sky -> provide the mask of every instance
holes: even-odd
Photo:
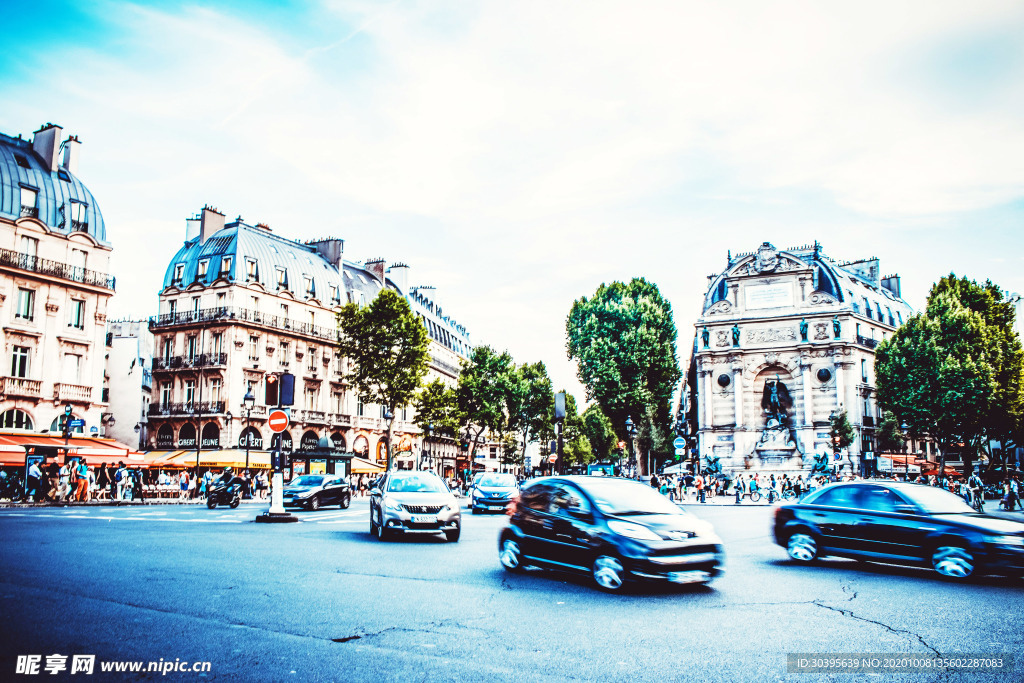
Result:
[[[687,360],[709,275],[724,270],[728,253],[753,251],[765,240],[782,249],[819,240],[826,254],[840,261],[879,257],[883,274],[900,273],[907,302],[920,309],[933,282],[951,272],[1024,293],[1024,8],[1020,1],[750,2],[521,0],[128,2],[109,0],[7,0],[0,11],[0,132],[28,137],[47,121],[82,140],[78,175],[94,194],[105,219],[118,286],[110,311],[116,318],[154,316],[164,269],[184,240],[185,220],[207,204],[290,238],[342,237],[350,261],[379,258],[411,265],[411,285],[436,285],[444,310],[469,329],[473,342],[509,351],[518,363],[545,361],[556,387],[585,396],[565,352],[565,320],[574,300],[593,294],[600,284],[643,277],[655,283],[674,308],[681,365]]]

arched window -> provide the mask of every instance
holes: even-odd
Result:
[[[159,429],[157,433],[156,442],[158,449],[171,449],[174,445],[174,436],[173,429],[170,424],[164,424]]]
[[[11,409],[4,412],[0,417],[0,427],[7,429],[16,429],[33,430],[33,423],[31,417],[25,412],[19,409]]]
[[[220,448],[219,438],[220,434],[219,426],[215,422],[210,422],[203,427],[202,433],[201,448],[206,449],[216,449]]]
[[[63,433],[64,416],[63,412],[56,416],[50,426],[49,431]],[[84,424],[70,428],[70,433],[76,433],[81,434],[85,432]],[[73,413],[68,416],[69,422],[78,419]]]
[[[377,460],[382,461],[387,459],[387,438],[381,438],[377,444]]]
[[[346,442],[344,436],[339,432],[335,432],[330,437],[333,444],[335,450],[339,451],[344,452],[346,447]]]
[[[178,436],[178,447],[184,449],[196,447],[196,442],[197,436],[195,427],[191,423],[187,423],[180,428]]]
[[[309,430],[303,434],[300,443],[300,450],[305,451],[312,451],[317,449],[319,444],[319,437],[315,431]]]
[[[355,439],[352,451],[363,457],[367,457],[369,450],[369,445],[368,440],[365,436],[361,435]]]
[[[263,439],[261,434],[255,427],[249,426],[241,434],[239,440],[239,447],[242,448],[263,449]]]

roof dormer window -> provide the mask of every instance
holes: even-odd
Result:
[[[330,285],[331,303],[339,303],[340,301],[339,289],[337,285]]]
[[[259,281],[258,272],[258,262],[254,259],[246,258],[246,277],[247,281]]]
[[[282,267],[276,267],[276,274],[277,288],[280,290],[288,290],[288,283],[287,270]]]
[[[16,163],[20,167],[26,169],[31,169],[31,165],[29,163],[27,158],[23,155],[19,154],[15,154]]]
[[[34,188],[26,186],[21,186],[20,191],[21,207],[20,216],[25,217],[38,217],[38,191]]]
[[[224,256],[221,260],[221,266],[219,274],[220,277],[229,277],[232,265],[232,256]]]
[[[197,274],[197,278],[203,278],[207,275],[209,263],[209,258],[199,260],[198,265]]]
[[[88,232],[87,211],[88,205],[82,202],[71,200],[70,206],[71,214],[71,231]]]
[[[308,275],[303,275],[303,290],[307,297],[315,297],[315,288],[314,281],[312,277]]]
[[[179,287],[182,283],[184,274],[184,264],[180,263],[175,265],[174,270],[174,274],[172,284]]]

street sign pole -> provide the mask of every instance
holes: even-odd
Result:
[[[298,522],[297,517],[285,511],[283,504],[283,470],[281,462],[282,441],[281,434],[287,429],[289,422],[289,416],[287,412],[279,408],[270,412],[267,422],[272,432],[277,435],[276,441],[272,455],[272,462],[274,470],[272,478],[271,505],[267,511],[256,517],[256,522]]]

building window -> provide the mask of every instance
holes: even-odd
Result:
[[[87,231],[88,227],[87,218],[87,204],[75,200],[71,200],[70,208],[71,212],[71,227],[72,231]]]
[[[19,288],[18,299],[15,318],[30,321],[34,320],[34,307],[35,291],[30,289]]]
[[[862,379],[864,383],[868,383],[868,373],[867,360],[863,358],[861,362],[862,375]]]
[[[209,259],[200,259],[198,263],[197,274],[197,279],[203,278],[207,275],[209,263]]]
[[[34,429],[32,421],[29,415],[24,411],[17,409],[11,409],[4,412],[0,418],[0,428],[9,429],[13,429],[30,430]]]
[[[13,346],[11,376],[17,378],[28,378],[30,369],[29,363],[30,355],[30,348],[21,346]]]
[[[290,347],[290,342],[282,341],[280,345],[280,360],[279,360],[281,367],[288,367],[290,363],[290,356],[291,352]]]
[[[246,275],[247,281],[259,281],[257,260],[246,258]]]
[[[176,314],[176,300],[169,300],[168,303],[168,314],[173,318]]]
[[[250,336],[249,351],[249,361],[258,361],[260,356],[259,355],[259,336]]]
[[[232,256],[224,256],[221,260],[221,266],[219,276],[222,277],[229,277],[232,265]]]
[[[34,260],[38,254],[38,239],[27,236],[22,236],[20,242],[20,253],[29,257],[30,263],[34,264]]]
[[[216,304],[218,308],[223,308],[226,303],[226,294],[222,292],[216,294]]]
[[[174,268],[174,274],[173,278],[172,285],[179,286],[181,285],[183,280],[184,274],[184,264],[176,264]]]
[[[305,392],[306,396],[306,410],[316,410],[317,404],[317,393],[316,389],[311,387],[307,387]]]
[[[69,327],[73,327],[79,329],[84,329],[85,315],[85,301],[72,299],[71,302],[69,323]]]
[[[210,401],[215,403],[220,401],[222,385],[222,380],[218,378],[215,378],[210,381]]]
[[[191,411],[195,398],[195,380],[186,380],[185,382],[184,397],[187,411]]]
[[[303,291],[307,297],[315,297],[315,290],[314,281],[312,277],[304,274],[303,279]]]
[[[160,402],[161,406],[166,409],[170,403],[171,399],[171,383],[164,383],[161,385]]]
[[[314,347],[309,347],[308,352],[308,370],[312,372],[316,372],[316,357],[317,349]]]
[[[331,302],[336,304],[341,302],[340,301],[339,289],[337,285],[330,285]]]
[[[173,352],[173,337],[168,337],[163,340],[162,349],[162,357],[165,363],[168,363],[171,356]]]
[[[280,306],[281,312],[281,316],[283,321],[287,321],[289,314],[289,305],[282,303]]]
[[[357,402],[357,409],[356,414],[361,417],[364,416],[364,412],[365,406],[360,398]]]
[[[81,380],[81,366],[82,356],[78,354],[64,354],[64,378],[67,383],[79,384]]]
[[[223,352],[223,333],[216,333],[212,335],[212,353],[219,354]]]
[[[189,362],[194,362],[195,358],[197,354],[197,336],[189,336],[186,343],[187,349],[187,355]]]
[[[276,267],[276,274],[277,288],[280,290],[288,290],[288,284],[287,269],[280,267]]]
[[[332,392],[332,408],[334,413],[338,414],[342,414],[342,396],[341,392]]]
[[[37,204],[38,192],[33,188],[21,186],[21,208],[20,215],[24,217],[38,217],[38,206]]]

